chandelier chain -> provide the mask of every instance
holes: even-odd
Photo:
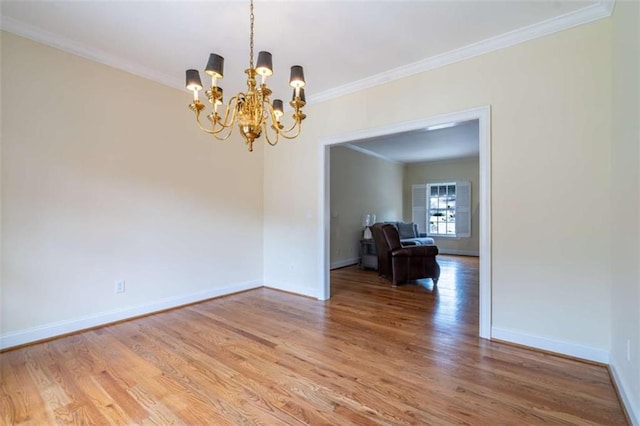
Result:
[[[254,9],[253,0],[251,0],[250,5],[250,68],[254,69],[254,58],[253,60],[254,54],[254,18],[255,20],[254,13]]]

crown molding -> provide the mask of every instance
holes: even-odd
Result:
[[[312,95],[307,95],[307,105],[326,101],[417,74],[468,59],[584,24],[611,16],[616,0],[602,0],[597,3],[575,11],[466,46],[371,76]],[[136,63],[41,29],[3,15],[0,24],[0,29],[85,58],[159,83],[183,91],[183,81],[175,76],[160,73]]]
[[[404,163],[390,158],[378,153],[362,147],[351,143],[348,143],[341,146],[343,146],[360,153],[370,156],[375,157],[394,164],[404,164]]]
[[[604,9],[605,9],[605,13],[607,13],[606,17],[610,17],[613,13],[615,6],[615,0],[600,0],[598,4],[598,5]]]
[[[615,0],[602,0],[597,3],[575,11],[471,44],[467,46],[437,55],[381,73],[352,82],[312,95],[307,95],[308,104],[324,102],[336,98],[434,69],[458,62],[558,32],[567,29],[612,16]]]
[[[55,48],[135,75],[142,77],[173,88],[183,90],[182,83],[176,77],[161,73],[122,58],[88,46],[28,24],[2,15],[0,23],[0,29]]]
[[[395,164],[411,167],[416,167],[444,163],[450,163],[466,161],[479,161],[479,154],[469,156],[455,157],[451,157],[434,160],[403,161],[396,160],[379,153],[357,145],[352,143],[346,143],[344,144],[334,146],[342,146],[351,150]]]
[[[479,162],[479,154],[474,155],[468,155],[459,157],[441,158],[443,159],[409,162],[405,163],[406,166],[411,167],[418,167],[439,164],[443,164],[463,162]]]

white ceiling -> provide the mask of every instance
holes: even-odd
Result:
[[[339,89],[345,94],[349,85],[386,81],[403,73],[419,72],[428,59],[438,59],[450,52],[484,45],[494,49],[602,17],[601,9],[605,9],[611,0],[550,0],[462,1],[456,0],[424,1],[257,1],[255,5],[256,51],[269,50],[273,54],[275,74],[270,84],[276,97],[288,98],[291,92],[288,86],[289,66],[296,64],[304,65],[307,82],[307,98],[311,101],[323,99],[322,95]],[[1,0],[3,29],[178,88],[184,88],[184,69],[191,68],[204,69],[210,51],[225,56],[225,77],[221,84],[227,94],[244,90],[244,70],[248,64],[249,9],[247,0],[205,1],[9,1]]]
[[[479,156],[479,120],[457,123],[452,127],[431,130],[427,129],[419,130],[363,140],[347,144],[347,146],[358,151],[391,161],[405,164],[410,163],[439,161],[475,157]]]

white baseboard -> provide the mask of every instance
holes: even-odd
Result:
[[[608,364],[610,359],[609,352],[605,350],[572,343],[558,341],[523,333],[516,331],[492,327],[491,332],[491,338],[544,350],[600,363]]]
[[[359,259],[360,258],[356,257],[355,258],[351,258],[337,261],[333,262],[329,265],[331,270],[348,266],[352,265],[357,264],[359,263]]]
[[[640,402],[632,399],[630,389],[618,372],[613,361],[609,366],[610,373],[620,396],[620,397],[633,426],[640,426],[640,405],[639,407]]]
[[[78,318],[61,321],[27,329],[0,335],[0,349],[5,349],[86,329],[136,317],[171,308],[243,291],[263,287],[262,283],[257,281],[251,281],[189,294],[162,299],[139,305],[116,309]]]
[[[317,288],[309,287],[305,287],[293,285],[284,284],[264,284],[264,287],[267,288],[288,292],[317,299],[321,299],[321,295],[318,294]]]
[[[466,256],[474,256],[478,257],[479,255],[479,251],[458,250],[454,249],[450,249],[442,248],[438,247],[439,254],[459,255]]]

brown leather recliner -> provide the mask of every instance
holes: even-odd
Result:
[[[372,235],[375,243],[378,262],[378,275],[384,277],[391,279],[391,260],[389,256],[389,249],[382,228],[387,224],[383,223],[376,223],[371,226]]]
[[[376,244],[376,248],[378,255],[378,262],[379,274],[391,279],[394,287],[400,283],[423,278],[432,278],[434,285],[437,285],[440,273],[440,268],[436,260],[438,252],[437,246],[433,245],[408,246],[404,247],[401,245],[399,235],[397,230],[393,225],[378,223],[372,226],[372,233]]]

